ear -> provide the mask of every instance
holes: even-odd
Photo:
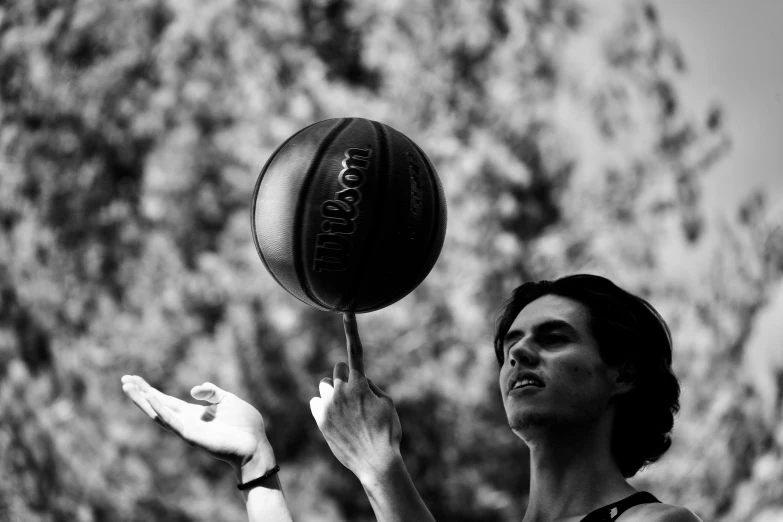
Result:
[[[615,381],[617,395],[622,395],[636,388],[636,378],[638,374],[638,367],[634,362],[628,361],[619,366],[617,377]]]
[[[628,361],[621,365],[620,372],[616,382],[631,382],[635,381],[636,376],[638,372],[638,367],[634,362]]]

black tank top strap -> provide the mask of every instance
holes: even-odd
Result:
[[[634,494],[619,501],[597,509],[593,511],[581,520],[581,522],[608,522],[615,521],[623,513],[630,508],[639,504],[652,503],[661,503],[658,499],[650,493],[642,491]]]

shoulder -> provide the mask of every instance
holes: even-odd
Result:
[[[660,508],[659,513],[656,517],[649,519],[653,522],[703,522],[701,519],[688,509],[684,507],[673,505],[663,504],[659,504]]]
[[[697,516],[686,508],[679,506],[661,503],[651,503],[635,506],[627,511],[628,518],[627,522],[704,522]]]

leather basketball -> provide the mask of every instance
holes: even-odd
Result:
[[[437,260],[445,239],[447,216],[445,196],[436,170],[424,152],[409,138],[385,124],[361,118],[336,118],[318,122],[297,132],[276,149],[259,174],[253,195],[251,217],[254,242],[263,264],[276,281],[297,299],[318,309],[362,313],[381,309],[405,297],[425,279]]]

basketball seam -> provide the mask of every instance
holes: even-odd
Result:
[[[263,264],[267,271],[280,286],[284,287],[278,277],[272,271],[269,266],[265,256],[258,242],[258,236],[256,230],[256,210],[257,196],[261,186],[262,181],[266,174],[269,167],[273,161],[291,140],[306,130],[322,122],[316,122],[300,130],[288,138],[280,145],[277,148],[265,163],[257,180],[253,192],[251,202],[251,231],[255,247]]]
[[[383,193],[389,181],[389,148],[386,143],[387,137],[383,124],[372,120],[367,120],[375,130],[378,136],[378,144],[379,148],[377,162],[378,168],[376,177],[380,180],[377,191],[381,195],[375,199],[375,204],[376,218],[372,224],[370,230],[367,235],[369,243],[371,241],[371,247],[363,250],[365,254],[365,259],[370,258],[376,249],[379,240],[377,231],[383,218],[383,213],[385,209],[386,199]],[[360,268],[357,272],[351,290],[337,305],[343,307],[353,308],[356,303],[360,289],[362,278],[368,267],[368,263],[360,263]]]
[[[304,216],[299,212],[302,206],[307,200],[309,196],[309,189],[313,179],[315,170],[322,160],[323,153],[339,136],[346,127],[352,122],[355,118],[344,118],[336,128],[331,130],[320,144],[309,167],[301,188],[294,215],[294,241],[293,245],[294,251],[295,271],[298,279],[307,297],[320,306],[328,310],[333,309],[315,296],[309,287],[310,283],[305,266],[302,243],[304,239],[301,235],[303,226]]]

